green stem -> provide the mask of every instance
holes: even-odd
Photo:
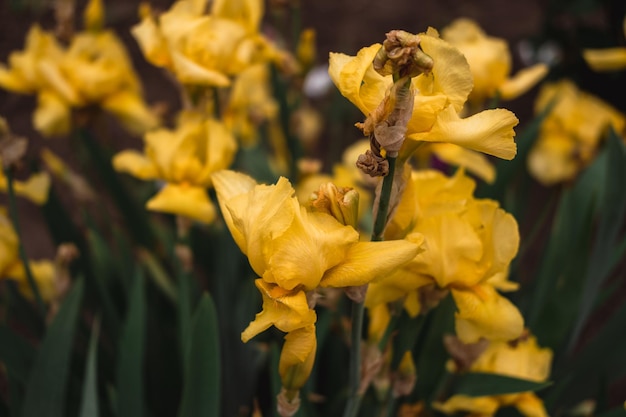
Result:
[[[350,355],[349,382],[349,396],[344,413],[344,417],[357,417],[363,394],[359,392],[361,377],[361,337],[363,325],[364,307],[364,303],[353,302],[351,315],[352,323]],[[389,173],[384,177],[379,202],[378,208],[371,240],[374,241],[382,241],[384,229],[386,224],[395,169],[396,158],[388,157],[389,167]]]
[[[388,157],[387,160],[389,163],[389,173],[384,177],[379,201],[379,205],[377,214],[374,225],[374,229],[372,235],[372,241],[382,241],[384,229],[387,221],[387,217],[388,213],[392,187],[394,177],[396,161],[396,157]]]
[[[361,376],[361,334],[363,325],[364,311],[364,302],[354,302],[352,306],[352,322],[351,337],[349,384],[349,396],[344,413],[344,417],[357,417],[363,395],[359,392]]]
[[[46,309],[38,287],[34,277],[32,273],[23,243],[20,226],[15,194],[12,169],[9,167],[5,167],[4,172],[6,177],[9,202],[9,210],[15,231],[18,237],[18,245],[19,255],[23,265],[26,277],[42,316],[45,317]]]

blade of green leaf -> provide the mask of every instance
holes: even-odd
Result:
[[[102,305],[102,309],[104,316],[104,325],[115,335],[119,334],[120,322],[119,316],[106,285],[107,279],[112,273],[112,268],[113,264],[111,252],[107,243],[98,232],[93,228],[88,228],[88,238],[89,246],[92,250],[92,263],[94,271],[93,279],[88,282],[93,285]]]
[[[81,146],[87,150],[90,158],[90,162],[97,171],[107,188],[120,211],[124,216],[126,225],[135,241],[148,248],[153,248],[156,241],[154,232],[149,222],[144,210],[138,203],[132,194],[127,189],[118,174],[113,168],[111,162],[111,157],[92,134],[87,129],[78,129],[76,133],[77,139]]]
[[[611,127],[605,152],[606,158],[603,193],[598,212],[599,224],[587,270],[585,284],[580,301],[576,323],[569,340],[568,350],[573,350],[592,311],[601,287],[610,275],[613,265],[610,260],[614,255],[618,235],[622,229],[626,216],[626,194],[623,189],[626,182],[626,148],[615,131]]]
[[[464,395],[473,397],[510,394],[531,391],[537,391],[550,386],[553,382],[539,382],[528,380],[515,378],[503,375],[484,373],[468,373],[458,376],[452,390],[453,394]]]
[[[97,380],[97,351],[99,335],[99,318],[96,318],[93,322],[92,327],[92,331],[89,344],[87,360],[83,388],[83,392],[82,403],[80,409],[79,417],[99,417],[99,406]]]
[[[118,416],[123,417],[143,417],[144,395],[143,376],[145,341],[145,304],[144,281],[143,276],[139,270],[135,276],[129,299],[129,307],[119,344],[119,355],[117,371],[117,400]]]
[[[8,369],[16,380],[23,384],[26,383],[36,352],[35,348],[24,339],[3,325],[0,328],[0,359]]]
[[[57,315],[49,328],[43,341],[29,377],[24,402],[24,407],[22,417],[65,417],[65,395],[70,366],[72,349],[77,320],[83,294],[84,280],[80,279],[75,282],[71,291],[62,305]]]
[[[218,324],[215,306],[209,294],[205,293],[202,297],[195,312],[191,333],[190,356],[189,367],[186,371],[181,408],[179,413],[179,417],[218,417],[220,408],[220,358]]]

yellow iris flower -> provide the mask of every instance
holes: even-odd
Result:
[[[486,100],[497,95],[504,100],[512,99],[526,92],[544,78],[548,71],[548,67],[544,64],[537,64],[519,71],[514,77],[510,78],[512,60],[508,45],[504,39],[487,36],[477,23],[469,19],[461,18],[454,21],[442,30],[442,38],[457,48],[465,57],[469,64],[473,79],[474,87],[469,97],[470,102],[482,103]]]
[[[528,168],[530,172],[538,181],[547,186],[572,179],[585,167],[590,163],[596,153],[599,143],[610,125],[619,133],[626,127],[626,117],[608,104],[593,95],[580,91],[574,83],[568,80],[561,81],[544,85],[540,91],[535,104],[535,111],[538,113],[544,110],[550,103],[554,102],[554,106],[542,124],[538,139],[529,155],[528,162]]]
[[[68,133],[72,125],[72,110],[93,105],[97,105],[118,117],[127,129],[134,133],[140,134],[157,125],[159,121],[146,106],[142,98],[141,87],[132,67],[130,59],[122,43],[113,32],[92,30],[79,33],[74,36],[67,48],[60,45],[52,34],[44,31],[35,24],[27,34],[25,50],[11,53],[9,57],[9,68],[0,64],[0,87],[16,92],[27,94],[38,94],[38,105],[33,116],[35,128],[45,135],[62,135]]]
[[[297,391],[301,386],[285,386],[286,379],[305,381],[311,368],[307,364],[314,347],[315,339],[313,330],[316,319],[316,313],[309,304],[308,296],[319,287],[333,287],[340,288],[364,285],[388,274],[414,257],[420,250],[422,241],[416,238],[416,244],[405,240],[378,242],[360,242],[358,233],[353,227],[343,224],[327,212],[318,211],[302,206],[295,196],[295,191],[287,179],[282,176],[275,185],[259,185],[252,177],[232,171],[221,171],[213,174],[213,182],[224,219],[236,243],[249,260],[251,267],[260,278],[255,282],[263,297],[263,309],[242,333],[242,340],[246,342],[272,325],[289,334],[282,354],[290,359],[283,359],[292,366],[297,363],[303,373],[300,378],[286,371],[288,365],[281,365],[283,384],[288,390]],[[309,337],[298,337],[292,332],[301,332]]]
[[[206,223],[212,222],[215,216],[215,208],[205,190],[212,185],[211,176],[214,172],[228,167],[232,161],[237,148],[235,140],[223,124],[213,119],[204,119],[194,114],[182,114],[176,130],[159,129],[149,132],[144,136],[145,146],[144,153],[132,150],[128,150],[118,153],[113,160],[113,165],[116,170],[128,173],[143,180],[162,180],[167,183],[158,193],[147,202],[147,208],[151,210],[181,215]]]
[[[44,204],[47,200],[50,184],[50,177],[47,172],[39,172],[32,175],[25,181],[14,181],[13,184],[15,192],[18,195],[26,198],[38,205]],[[1,161],[0,162],[0,191],[6,191],[8,186],[6,177],[5,177]]]
[[[469,370],[475,372],[491,373],[539,382],[545,382],[549,376],[552,357],[552,350],[545,348],[539,348],[535,336],[528,336],[515,343],[499,342],[491,341],[486,349],[471,366]],[[454,414],[460,412],[465,412],[477,416],[493,416],[500,407],[513,406],[526,417],[548,417],[541,399],[532,392],[523,392],[512,394],[493,396],[471,397],[460,395],[454,395],[443,403],[434,403],[435,408],[447,414]]]
[[[506,159],[512,159],[516,153],[513,128],[519,121],[512,112],[504,109],[486,110],[466,118],[460,118],[460,114],[473,87],[472,75],[467,61],[459,50],[440,38],[436,30],[431,28],[425,33],[420,34],[420,48],[433,59],[434,65],[431,72],[412,78],[411,87],[415,91],[413,112],[407,127],[406,140],[400,153],[400,158],[407,158],[422,141],[452,143],[470,149]],[[381,45],[375,44],[360,50],[355,57],[339,53],[331,53],[329,71],[330,77],[343,95],[367,115],[376,109],[393,83],[391,75],[383,76],[374,70],[372,63]]]
[[[427,249],[389,277],[371,284],[366,299],[366,306],[371,308],[381,303],[403,300],[406,310],[413,316],[422,312],[421,291],[433,286],[450,291],[457,306],[456,321],[456,330],[460,339],[467,343],[475,342],[482,337],[494,340],[510,340],[519,336],[523,329],[523,319],[515,306],[495,290],[515,290],[517,285],[506,280],[509,263],[517,253],[519,242],[517,223],[513,217],[499,208],[497,201],[473,199],[474,182],[460,170],[451,179],[436,171],[413,172],[407,184],[396,211],[385,232],[385,238],[398,239],[418,233],[424,236]]]
[[[181,0],[174,3],[169,10],[157,17],[148,10],[144,12],[140,23],[132,28],[132,32],[147,60],[154,65],[165,68],[174,74],[178,81],[186,85],[197,85],[225,87],[230,85],[230,77],[239,73],[255,62],[279,58],[281,54],[262,36],[257,31],[263,8],[261,0],[221,1],[213,1],[210,15],[206,13],[207,0]]]

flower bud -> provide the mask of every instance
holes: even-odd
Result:
[[[312,206],[318,211],[327,213],[337,219],[340,223],[357,228],[359,195],[357,191],[348,187],[338,187],[331,183],[327,183],[320,186],[319,190],[315,194],[315,198],[312,202]]]
[[[303,387],[310,375],[314,362],[317,342],[315,332],[315,326],[312,324],[287,333],[279,361],[279,372],[286,397],[290,401],[297,397],[299,390]]]

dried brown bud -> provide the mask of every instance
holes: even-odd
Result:
[[[291,417],[295,415],[299,409],[301,401],[298,392],[296,391],[295,395],[289,392],[283,387],[277,397],[277,408],[278,414],[282,417]]]
[[[469,370],[472,365],[487,348],[489,344],[489,340],[483,339],[475,343],[467,344],[460,341],[459,337],[452,335],[445,335],[443,342],[445,348],[452,358],[456,366],[456,371],[461,372]]]
[[[433,64],[432,58],[422,51],[420,47],[420,39],[419,35],[415,35],[401,30],[394,30],[386,33],[386,39],[377,54],[373,62],[374,69],[382,75],[396,74],[399,78],[404,77],[414,77],[423,73],[428,73],[432,70]]]
[[[387,160],[381,157],[377,156],[371,151],[367,150],[365,154],[359,155],[356,164],[357,168],[358,168],[366,174],[372,177],[378,177],[387,175],[389,171],[389,164]]]
[[[345,287],[344,290],[347,296],[353,301],[357,303],[361,303],[364,302],[368,286],[366,283],[365,285],[357,286]]]
[[[10,133],[6,133],[0,141],[0,160],[4,169],[8,169],[16,167],[26,153],[28,142],[25,138],[15,136]]]

